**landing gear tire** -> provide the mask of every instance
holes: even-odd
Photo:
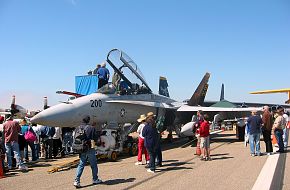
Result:
[[[117,152],[116,151],[112,151],[109,155],[108,158],[109,156],[110,161],[116,161],[117,159]]]
[[[138,153],[138,147],[136,143],[133,143],[131,147],[129,149],[129,155],[132,156],[136,156]]]

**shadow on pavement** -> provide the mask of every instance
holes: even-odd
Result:
[[[233,157],[228,157],[222,156],[224,157],[219,157],[215,158],[217,157],[213,158],[211,159],[213,160],[221,160],[235,158]]]
[[[181,170],[190,169],[194,169],[190,167],[179,167],[185,164],[194,164],[194,162],[174,162],[169,164],[165,164],[161,167],[168,167],[163,169],[159,168],[156,170],[162,172],[166,171]]]
[[[222,156],[229,155],[229,153],[225,153],[221,154],[212,154],[209,156],[213,157],[218,156]]]
[[[133,182],[137,179],[135,178],[130,178],[126,179],[114,179],[105,181],[101,184],[110,185],[114,185],[124,183]]]

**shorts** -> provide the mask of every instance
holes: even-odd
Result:
[[[207,137],[200,137],[201,140],[200,145],[201,148],[210,148],[210,140],[209,136]]]

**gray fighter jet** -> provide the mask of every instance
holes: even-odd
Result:
[[[108,53],[106,62],[113,68],[114,72],[112,82],[102,87],[95,93],[84,96],[80,96],[76,99],[61,103],[44,110],[32,118],[31,122],[49,126],[68,127],[75,127],[79,125],[84,117],[88,115],[91,117],[91,122],[97,125],[102,125],[106,123],[116,123],[121,125],[127,123],[135,123],[137,118],[142,114],[152,112],[157,116],[165,116],[164,126],[174,125],[182,121],[186,115],[177,113],[177,108],[186,103],[176,101],[168,97],[160,95],[154,94],[145,80],[139,68],[129,56],[122,51],[117,49],[113,49]],[[206,73],[197,89],[187,104],[191,106],[198,105],[203,102],[207,91],[210,74]],[[187,117],[191,118],[191,114]]]

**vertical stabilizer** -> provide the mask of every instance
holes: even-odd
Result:
[[[206,73],[192,96],[188,102],[188,105],[191,106],[203,105],[205,97],[207,92],[208,86],[208,81],[210,77],[210,73]]]
[[[224,100],[224,84],[222,84],[221,90],[220,101]]]
[[[164,96],[169,97],[168,85],[167,80],[165,77],[160,76],[159,85],[159,95],[163,95]]]
[[[47,97],[44,97],[44,105],[43,109],[45,110],[45,109],[49,108],[48,103]]]
[[[16,100],[15,95],[13,95],[12,98],[10,109],[11,115],[14,115],[20,111],[16,108],[16,102],[15,98]]]

